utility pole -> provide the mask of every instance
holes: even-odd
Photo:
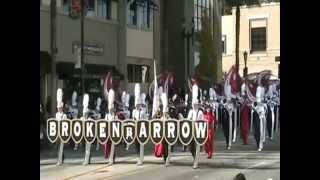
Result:
[[[81,84],[82,96],[84,95],[85,91],[84,76],[85,72],[84,67],[85,69],[84,58],[84,0],[81,0],[81,75],[80,73],[81,80]]]
[[[57,5],[56,0],[51,0],[50,7],[50,37],[51,45],[50,43],[51,53],[51,82],[52,88],[51,86],[52,91],[51,92],[50,113],[52,115],[54,114],[56,105],[56,54],[57,50],[56,45],[56,7]]]

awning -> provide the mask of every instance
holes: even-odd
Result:
[[[115,67],[115,66],[108,65],[90,64],[85,64],[85,78],[93,78],[104,77],[110,71],[112,71],[114,78],[121,80],[125,79],[124,78],[124,75],[119,72]],[[56,69],[57,73],[61,79],[74,78],[80,78],[81,69],[75,69],[75,67],[74,63],[66,62],[58,62],[57,65]]]

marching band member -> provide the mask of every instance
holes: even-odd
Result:
[[[137,121],[141,119],[147,119],[148,117],[146,112],[146,108],[145,101],[146,96],[143,92],[141,95],[140,88],[140,84],[136,83],[135,86],[134,95],[135,93],[135,108],[132,113],[132,115],[133,119]],[[139,166],[143,164],[144,152],[144,145],[140,144],[137,140],[136,143],[136,148],[138,153],[139,151],[139,157],[137,161],[137,165]]]
[[[236,138],[233,137],[236,135],[236,125],[234,116],[235,112],[235,106],[233,102],[232,103],[232,98],[236,98],[235,97],[232,93],[230,84],[226,83],[225,86],[225,93],[226,99],[223,100],[223,107],[224,105],[223,112],[223,124],[222,122],[224,132],[226,139],[227,147],[228,151],[231,147],[232,140]]]
[[[114,102],[115,94],[114,90],[111,87],[109,91],[109,92],[105,93],[107,94],[108,104],[108,113],[106,113],[105,118],[106,120],[110,121],[115,120],[116,113],[115,110]],[[108,158],[109,156],[109,165],[111,165],[114,163],[115,159],[115,147],[114,143],[111,142],[111,140],[107,140],[109,141],[104,145],[105,158]],[[105,89],[106,91],[108,90],[106,89]]]
[[[102,101],[100,97],[98,97],[96,101],[96,108],[94,112],[94,119],[97,120],[101,119],[101,110],[100,108]],[[96,151],[97,151],[99,150],[100,144],[98,140],[95,141],[97,141],[96,146]]]
[[[250,128],[250,120],[251,110],[250,105],[251,103],[247,97],[246,92],[246,87],[247,89],[245,82],[244,82],[241,87],[241,107],[241,132],[243,140],[243,144],[246,145],[248,145],[248,139]]]
[[[57,108],[58,112],[56,114],[55,118],[59,121],[65,119],[67,119],[67,117],[65,113],[63,111],[63,105],[64,105],[62,101],[63,96],[63,92],[62,89],[59,88],[57,91]],[[58,165],[58,166],[63,164],[64,158],[63,147],[64,149],[64,143],[60,141],[59,146],[58,156],[58,160],[56,165]]]
[[[70,111],[72,119],[74,119],[78,118],[79,111],[78,110],[77,96],[77,92],[75,91],[73,91],[72,98],[72,102],[70,110],[71,112]],[[74,145],[74,150],[76,151],[78,149],[78,145],[76,142]]]
[[[188,119],[192,119],[190,120],[196,121],[199,119],[204,119],[204,115],[202,109],[201,110],[201,105],[199,102],[199,89],[197,85],[195,83],[192,87],[192,108],[189,112],[187,118]],[[198,166],[198,159],[200,151],[200,146],[195,144],[194,140],[192,141],[190,145],[191,145],[190,148],[192,155],[194,159],[193,168],[197,168]]]
[[[215,117],[214,117],[212,109],[209,106],[208,108],[207,106],[206,111],[204,114],[204,119],[207,121],[208,125],[208,138],[204,148],[208,155],[207,159],[211,159],[214,152],[213,145],[214,147],[214,133]]]
[[[279,102],[278,96],[276,88],[276,85],[270,83],[266,95],[266,99],[268,107],[267,120],[267,129],[269,137],[272,141],[274,134],[274,132],[276,128],[275,124],[278,123],[277,119],[276,119],[278,115],[277,111]]]
[[[258,149],[258,151],[261,151],[263,147],[263,143],[265,142],[265,134],[266,116],[267,108],[266,104],[263,103],[264,92],[264,88],[262,87],[260,83],[259,84],[258,88],[257,86],[256,95],[256,102],[255,102],[253,107],[254,111],[253,116],[254,134],[254,135]]]
[[[164,91],[162,94],[161,92],[161,97],[160,97],[162,104],[163,109],[162,110],[162,116],[161,118],[164,122],[165,120],[170,118],[169,113],[168,100],[167,95]],[[162,142],[163,146],[161,146],[165,149],[163,150],[164,152],[163,156],[164,158],[165,164],[167,167],[170,163],[170,154],[171,146],[167,144],[167,143],[164,139]]]
[[[125,91],[123,91],[121,96],[122,110],[120,113],[124,116],[124,119],[129,119],[131,114],[131,113],[129,109],[130,94],[129,94]],[[130,145],[128,144],[126,144],[126,150],[129,150]]]
[[[209,91],[209,100],[212,105],[212,106],[214,109],[213,114],[214,112],[214,116],[216,121],[215,128],[218,128],[219,114],[219,103],[216,92],[215,91],[213,88],[210,88]]]
[[[216,109],[217,106],[216,106],[215,102],[211,101],[213,100],[213,97],[212,88],[209,89],[210,101],[209,99],[209,104],[206,109],[206,111],[204,115],[204,119],[208,122],[208,138],[206,143],[205,144],[205,150],[208,154],[208,159],[211,159],[214,152],[214,141],[216,126],[217,122],[215,113]]]
[[[91,120],[93,119],[89,117],[89,113],[90,111],[88,107],[89,105],[89,96],[88,94],[84,94],[83,99],[83,117],[81,119],[85,121],[90,119]],[[90,164],[91,158],[91,143],[87,143],[86,141],[85,150],[85,156],[83,164],[84,165]]]

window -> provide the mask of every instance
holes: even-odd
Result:
[[[203,13],[206,12],[208,13],[210,9],[209,5],[209,1],[211,0],[194,0],[194,19],[195,31],[200,31],[201,29],[201,18]]]
[[[64,12],[68,12],[69,14],[69,10],[70,4],[69,0],[63,0],[63,10]]]
[[[95,0],[87,0],[87,15],[88,17],[91,16],[89,17],[95,16]]]
[[[264,27],[260,27],[262,28],[252,28],[251,31],[251,51],[266,51],[266,28]]]
[[[100,17],[104,18],[105,19],[111,19],[111,0],[97,0],[97,16]]]
[[[250,50],[251,52],[260,51],[266,51],[267,45],[267,39],[266,35],[267,31],[267,19],[265,18],[263,19],[258,19],[250,20]]]
[[[152,28],[153,24],[153,11],[151,7],[151,3],[153,3],[149,0],[141,1],[140,0],[138,4],[136,0],[128,0],[128,23],[129,25],[140,26],[140,25],[144,28]]]
[[[225,54],[226,54],[226,35],[222,35],[222,53]]]
[[[143,80],[145,83],[149,82],[149,73],[150,69],[149,66],[145,65],[128,64],[127,67],[127,75],[129,83],[143,83]]]
[[[137,5],[135,1],[133,2],[129,5],[129,19],[128,23],[131,25],[137,25]]]

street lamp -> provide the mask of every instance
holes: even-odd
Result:
[[[243,71],[243,75],[246,79],[248,71],[247,66],[247,53],[245,50],[243,54],[244,58],[245,67]]]

